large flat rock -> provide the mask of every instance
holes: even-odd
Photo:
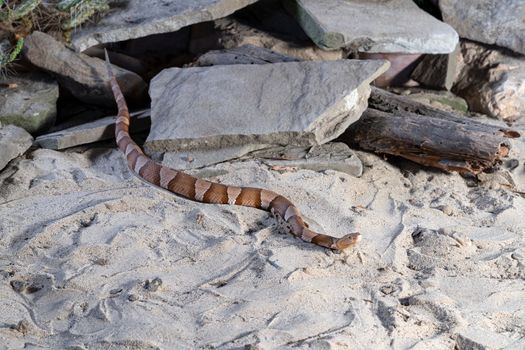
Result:
[[[115,106],[114,98],[108,83],[109,77],[104,60],[74,52],[48,34],[40,32],[34,32],[25,39],[24,52],[24,57],[34,65],[54,75],[62,88],[68,90],[73,96],[86,103]],[[130,102],[144,98],[147,85],[140,76],[134,73],[113,65],[113,69],[124,94]]]
[[[28,149],[31,147],[33,138],[28,132],[21,128],[14,125],[7,125],[1,126],[0,124],[0,170],[4,169],[7,164],[13,159],[23,154]]]
[[[0,122],[4,124],[12,124],[22,128],[31,133],[37,133],[45,130],[53,126],[57,115],[57,108],[56,104],[59,96],[59,87],[57,83],[53,78],[46,74],[33,72],[34,73],[23,74],[13,77],[0,78]]]
[[[339,142],[330,142],[326,144],[309,147],[279,146],[260,149],[259,145],[247,145],[222,148],[215,150],[200,150],[185,152],[167,152],[163,154],[162,164],[180,170],[191,170],[203,168],[224,162],[235,160],[246,161],[252,159],[258,159],[273,170],[280,171],[294,171],[298,169],[306,169],[316,171],[335,170],[358,177],[363,174],[363,166],[359,158],[346,144]]]
[[[292,62],[261,65],[236,65],[189,68],[185,69],[175,68],[164,70],[151,81],[150,94],[152,101],[152,128],[144,146],[147,152],[181,151],[191,149],[212,149],[247,144],[262,144],[307,146],[325,143],[340,135],[348,126],[359,118],[366,107],[369,93],[369,83],[389,67],[386,61],[341,60],[326,62]]]
[[[242,46],[251,45],[269,49],[277,53],[288,56],[295,57],[302,60],[335,60],[345,58],[344,50],[324,50],[315,45],[291,16],[281,17],[277,20],[280,24],[279,29],[275,26],[259,28],[253,26],[252,22],[249,24],[233,17],[228,17],[214,21],[215,27],[219,34],[219,39],[222,46],[227,49],[231,49]],[[285,28],[293,28],[298,27],[302,35],[295,34],[295,31],[287,32]],[[249,9],[255,11],[252,5]],[[263,5],[268,2],[264,1]]]
[[[466,38],[488,44],[493,44],[508,48],[522,54],[525,54],[525,1],[521,0],[465,0],[461,1],[453,0],[440,0],[439,4],[444,21],[452,25],[462,38]]]
[[[297,169],[306,169],[314,171],[319,171],[334,170],[354,176],[359,177],[363,174],[363,165],[361,161],[346,143],[338,142],[331,142],[326,144],[307,148],[280,147],[271,149],[255,151],[249,156],[258,158],[273,170],[280,171],[293,171]]]
[[[173,32],[192,24],[209,21],[227,16],[237,10],[257,1],[258,0],[173,0],[169,1],[163,0],[127,0],[119,8],[105,16],[96,24],[86,26],[75,31],[72,38],[72,43],[76,50],[81,51],[98,44],[114,42],[143,37],[155,34]]]
[[[419,8],[412,0],[371,0],[367,1],[357,0],[286,0],[285,4],[288,9],[295,17],[312,40],[319,46],[326,49],[348,48],[362,52],[427,53],[448,53],[453,51],[458,41],[458,34],[448,25],[439,21]]]
[[[242,64],[266,64],[271,63],[294,62],[300,61],[299,59],[277,53],[268,49],[250,45],[245,45],[231,49],[217,50],[209,51],[198,58],[194,65],[199,66],[212,66],[219,65]]]
[[[43,148],[58,150],[81,145],[97,142],[110,139],[114,137],[116,116],[111,116],[74,126],[61,130],[38,136],[35,140],[36,144]],[[130,130],[131,133],[148,130],[150,124],[149,117],[149,110],[135,112],[130,114],[131,119]]]

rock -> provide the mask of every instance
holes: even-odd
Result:
[[[462,60],[460,64],[460,72],[453,88],[453,92],[467,100],[470,110],[508,121],[516,120],[525,114],[525,56],[516,56],[502,50],[496,50],[477,43],[465,41],[461,43]]]
[[[450,90],[452,87],[458,73],[459,45],[452,53],[448,54],[427,55],[421,60],[412,73],[411,78],[418,82],[425,87]]]
[[[354,0],[285,0],[285,6],[294,16],[305,31],[319,47],[330,50],[344,48],[362,52],[389,53],[448,53],[453,51],[458,41],[458,35],[450,26],[439,21],[419,8],[412,0],[372,0],[368,1]]]
[[[512,177],[511,173],[505,170],[499,170],[501,171],[490,173],[480,173],[477,177],[478,182],[478,186],[491,190],[497,190],[501,189],[512,190],[516,190],[517,187],[515,182]]]
[[[326,51],[319,48],[311,42],[311,40],[300,37],[293,36],[292,34],[284,35],[257,29],[242,23],[235,19],[231,18],[226,18],[215,21],[216,30],[219,32],[219,39],[224,48],[229,49],[246,45],[251,45],[268,49],[280,54],[304,60],[335,60],[344,58],[343,50],[338,50]]]
[[[21,128],[14,125],[5,125],[0,127],[0,170],[4,169],[11,160],[21,155],[31,147],[33,138],[28,132]]]
[[[159,57],[164,57],[168,55],[173,56],[183,55],[185,51],[187,51],[190,40],[192,26],[188,27],[185,27],[177,31],[160,34],[129,40],[115,44],[118,49],[119,53],[124,53],[129,56],[139,59],[143,65],[152,60],[157,61]],[[92,50],[87,50],[84,52],[89,52]]]
[[[255,3],[239,11],[232,16],[238,19],[244,23],[249,23],[249,25],[258,30],[275,34],[280,37],[294,38],[297,41],[307,41],[312,43],[310,39],[299,24],[295,20],[291,14],[286,10],[282,3],[282,0],[263,0]]]
[[[216,150],[200,150],[181,152],[165,152],[162,163],[167,166],[177,169],[184,170],[196,169],[235,159],[261,159],[263,163],[274,169],[305,169],[317,171],[333,170],[346,173],[353,176],[360,177],[363,171],[363,166],[359,158],[345,143],[331,142],[326,144],[312,147],[294,147],[263,145],[248,145],[220,148]]]
[[[488,44],[493,44],[507,48],[525,55],[525,2],[522,0],[466,0],[462,1],[452,0],[440,0],[439,5],[444,21],[454,27],[461,37]]]
[[[198,56],[212,50],[217,50],[223,48],[219,37],[219,33],[215,27],[215,22],[206,22],[202,23],[195,24],[189,27],[189,38],[188,43],[184,49],[188,51],[193,55]]]
[[[151,35],[176,31],[191,24],[209,21],[224,17],[256,1],[257,0],[197,0],[193,1],[179,0],[152,0],[148,1],[136,0],[128,0],[125,6],[104,16],[98,23],[84,26],[74,31],[72,38],[72,44],[76,50],[81,51],[93,46],[105,43],[117,42]]]
[[[152,127],[145,145],[146,152],[184,151],[191,149],[207,149],[252,144],[263,144],[309,146],[325,143],[340,135],[349,125],[358,119],[366,107],[370,90],[369,83],[388,68],[388,64],[383,61],[340,60],[328,62],[294,62],[259,65],[236,65],[189,68],[185,69],[173,68],[164,70],[152,80],[150,87],[152,102]]]
[[[420,54],[407,54],[385,53],[370,53],[364,52],[357,55],[361,59],[382,59],[390,61],[390,69],[374,81],[374,85],[379,87],[394,86],[403,86],[409,81],[410,75],[416,66],[421,56]]]
[[[72,51],[49,35],[39,32],[34,32],[25,40],[24,53],[25,57],[34,65],[55,75],[60,85],[71,93],[76,98],[87,103],[111,106],[115,105],[114,98],[108,83],[109,79],[106,66],[103,60]],[[136,74],[113,65],[113,69],[124,94],[130,102],[143,99],[146,94],[146,83]]]
[[[4,124],[12,124],[20,127],[31,133],[36,133],[45,130],[53,125],[55,121],[57,113],[56,103],[59,95],[59,90],[58,85],[55,80],[44,74],[38,73],[32,73],[0,80],[0,122]]]
[[[299,61],[298,59],[280,54],[267,49],[251,45],[246,45],[239,47],[230,49],[210,51],[199,57],[195,64],[197,66],[229,65],[232,64],[262,64],[284,62],[290,62]]]
[[[110,139],[114,137],[115,116],[111,116],[86,123],[59,131],[39,136],[36,138],[35,143],[43,148],[58,150],[85,144],[106,140]],[[148,130],[150,125],[149,110],[131,113],[130,132],[136,132]]]
[[[215,149],[198,150],[188,150],[181,152],[166,152],[162,154],[162,163],[167,166],[177,169],[184,170],[196,169],[220,163],[245,156],[251,152],[269,147],[272,145],[256,144],[247,144],[227,147],[223,147]],[[155,155],[155,158],[160,158],[160,155]]]
[[[466,113],[468,110],[468,106],[466,101],[450,92],[446,91],[422,90],[417,91],[419,92],[412,93],[406,96],[411,100],[419,102],[445,111],[457,113]]]
[[[167,152],[163,154],[163,164],[178,169],[195,169],[238,158],[247,159],[253,158],[264,159],[264,163],[274,168],[297,168],[321,171],[329,169],[343,172],[358,177],[362,174],[362,164],[360,160],[346,144],[340,143],[329,143],[324,145],[305,148],[301,147],[273,147],[267,144],[249,144],[206,150],[188,150],[184,152]],[[298,61],[297,59],[279,54],[267,49],[250,45],[246,45],[237,48],[211,51],[201,56],[195,63],[199,66],[246,64],[261,64]]]
[[[264,160],[262,162],[275,169],[306,169],[316,171],[334,170],[348,174],[359,178],[363,172],[363,166],[361,161],[357,156],[345,143],[337,142],[331,142],[326,144],[305,148],[281,147],[253,152],[248,156]]]
[[[456,339],[456,348],[462,350],[491,350],[502,349],[507,346],[511,346],[514,341],[510,338],[495,332],[492,332],[486,329],[477,329],[471,328],[459,332]]]
[[[325,51],[316,46],[300,26],[284,7],[281,0],[267,0],[260,1],[243,9],[230,18],[232,21],[226,32],[222,32],[221,40],[227,48],[232,48],[226,44],[232,41],[237,41],[237,46],[244,44],[251,44],[270,49],[274,51],[285,55],[299,58],[303,60],[332,60],[346,58],[346,54],[341,50]],[[224,22],[223,19],[218,22]]]
[[[147,74],[147,69],[143,61],[137,58],[121,53],[113,52],[108,50],[108,55],[111,63],[117,66],[140,75],[144,75]],[[96,57],[105,60],[105,55],[104,48],[100,47],[93,47],[83,52],[83,53],[91,57]]]
[[[56,124],[46,132],[47,134],[73,127],[100,119],[108,116],[108,107],[96,106],[82,103],[75,99],[65,99],[60,102],[57,117],[60,122]]]
[[[151,292],[156,292],[162,285],[162,279],[158,277],[157,277],[152,280],[146,280],[144,284],[144,289],[145,289]]]

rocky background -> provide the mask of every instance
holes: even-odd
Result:
[[[521,349],[525,347],[525,318],[523,280],[525,276],[525,144],[521,136],[525,131],[525,2],[519,0],[202,0],[196,1],[0,0],[0,348],[136,349],[193,348],[246,349],[302,348],[307,349]],[[358,248],[344,253],[329,252],[282,234],[269,214],[248,208],[204,205],[165,194],[133,177],[113,142],[114,102],[103,57],[106,49],[132,113],[132,135],[150,156],[167,165],[224,183],[270,188],[291,198],[317,228],[337,235],[360,230],[364,240]],[[489,142],[497,132],[506,135],[504,154],[491,154],[491,165],[457,174],[458,162],[429,161],[377,147],[396,127],[357,143],[358,128],[370,117],[376,86],[394,92],[417,109],[417,115],[406,116],[415,131],[423,124],[423,110],[452,117],[457,125],[487,125],[475,142]],[[444,138],[449,150],[459,146]]]

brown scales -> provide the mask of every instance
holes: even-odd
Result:
[[[138,145],[132,140],[129,134],[129,112],[123,95],[114,75],[106,52],[106,61],[110,78],[111,87],[118,106],[118,113],[115,130],[115,134],[118,147],[126,156],[129,168],[149,183],[166,189],[173,193],[189,199],[205,203],[226,204],[232,204],[257,208],[269,211],[285,223],[291,234],[306,241],[324,247],[337,250],[342,250],[355,245],[361,238],[360,233],[352,233],[339,238],[311,231],[303,220],[297,207],[284,197],[272,191],[256,188],[228,186],[197,178],[180,171],[169,168],[157,163],[145,155]]]

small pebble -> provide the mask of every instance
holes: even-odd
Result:
[[[409,296],[404,298],[400,298],[399,301],[401,305],[405,306],[409,306],[411,301]]]
[[[145,289],[150,291],[152,292],[156,292],[162,284],[162,280],[158,277],[152,280],[153,281],[146,280],[144,287]]]
[[[116,288],[118,289],[114,289],[110,290],[110,294],[111,296],[115,296],[121,293],[122,291],[122,289],[120,288]]]
[[[408,200],[409,204],[413,205],[415,207],[420,208],[424,207],[424,202],[419,199],[411,198]]]
[[[427,279],[423,280],[422,279],[419,283],[421,287],[426,288],[432,288],[436,286],[435,282],[431,280]]]
[[[396,288],[393,286],[391,285],[381,286],[380,290],[383,294],[388,295],[392,294],[395,290]]]
[[[449,216],[453,215],[454,211],[452,207],[448,205],[445,205],[440,208],[443,213]]]
[[[130,294],[128,297],[128,300],[131,302],[137,301],[139,298],[138,296],[134,294]]]
[[[29,329],[29,324],[26,320],[22,320],[15,326],[11,328],[23,334],[24,335],[26,335]]]
[[[510,171],[514,170],[515,169],[519,166],[519,160],[517,159],[510,159],[506,164],[506,165]]]
[[[104,266],[108,264],[109,263],[108,259],[100,258],[99,258],[95,260],[94,259],[93,263],[100,266]]]
[[[88,303],[84,302],[82,303],[75,303],[72,308],[73,314],[74,315],[78,317],[82,317],[88,308]]]
[[[33,283],[26,288],[26,291],[28,294],[32,294],[37,292],[44,288],[45,287],[41,284],[37,283]]]
[[[465,179],[466,186],[471,188],[476,187],[478,187],[479,182],[477,178],[473,176],[466,176]]]
[[[3,280],[4,279],[14,276],[14,272],[10,271],[0,270],[0,276]]]
[[[10,284],[14,291],[20,293],[25,289],[26,285],[26,284],[24,281],[14,280],[10,282]]]

